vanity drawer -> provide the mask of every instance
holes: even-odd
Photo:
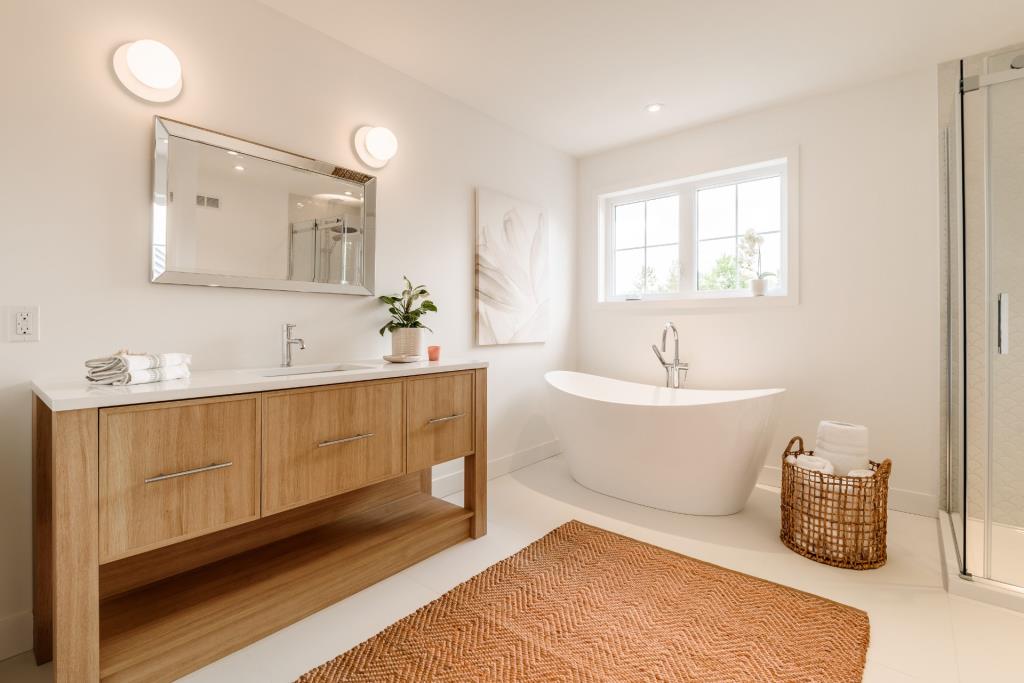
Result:
[[[407,469],[411,472],[453,459],[472,454],[474,450],[473,391],[474,373],[468,372],[432,376],[407,380],[408,422],[408,442]]]
[[[99,418],[99,534],[101,563],[135,554],[258,518],[259,514],[259,455],[260,409],[258,396],[242,396],[102,409]]]
[[[403,387],[400,379],[323,388],[303,389],[264,394],[263,515],[271,514],[401,475],[405,472],[402,425],[403,407]]]

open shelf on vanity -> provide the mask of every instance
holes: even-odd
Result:
[[[468,537],[472,512],[421,492],[371,508],[348,513],[331,523],[103,600],[100,605],[100,676],[103,681],[139,680],[167,682],[251,643],[324,608]]]

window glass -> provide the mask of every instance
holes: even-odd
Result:
[[[736,235],[736,185],[705,189],[697,192],[697,218],[699,229],[699,239],[705,239],[719,237],[732,236]]]
[[[643,271],[644,265],[644,248],[636,248],[627,250],[617,251],[615,261],[615,295],[622,295],[637,294],[642,292]]]
[[[620,249],[644,246],[644,201],[615,206],[615,248]]]
[[[781,178],[777,176],[738,184],[737,188],[738,228],[738,233],[742,234],[750,230],[759,233],[780,231],[781,222]]]
[[[646,242],[647,246],[670,244],[679,244],[679,199],[678,195],[646,201]]]

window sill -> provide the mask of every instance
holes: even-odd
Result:
[[[685,311],[746,310],[760,310],[783,307],[791,307],[799,304],[798,296],[794,293],[770,292],[764,296],[756,297],[745,291],[732,294],[724,294],[678,298],[668,298],[633,300],[609,300],[595,302],[595,307],[600,310],[628,312]]]

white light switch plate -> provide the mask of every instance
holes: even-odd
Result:
[[[40,340],[40,319],[38,306],[11,306],[6,308],[7,326],[7,339],[11,342],[36,342]]]

